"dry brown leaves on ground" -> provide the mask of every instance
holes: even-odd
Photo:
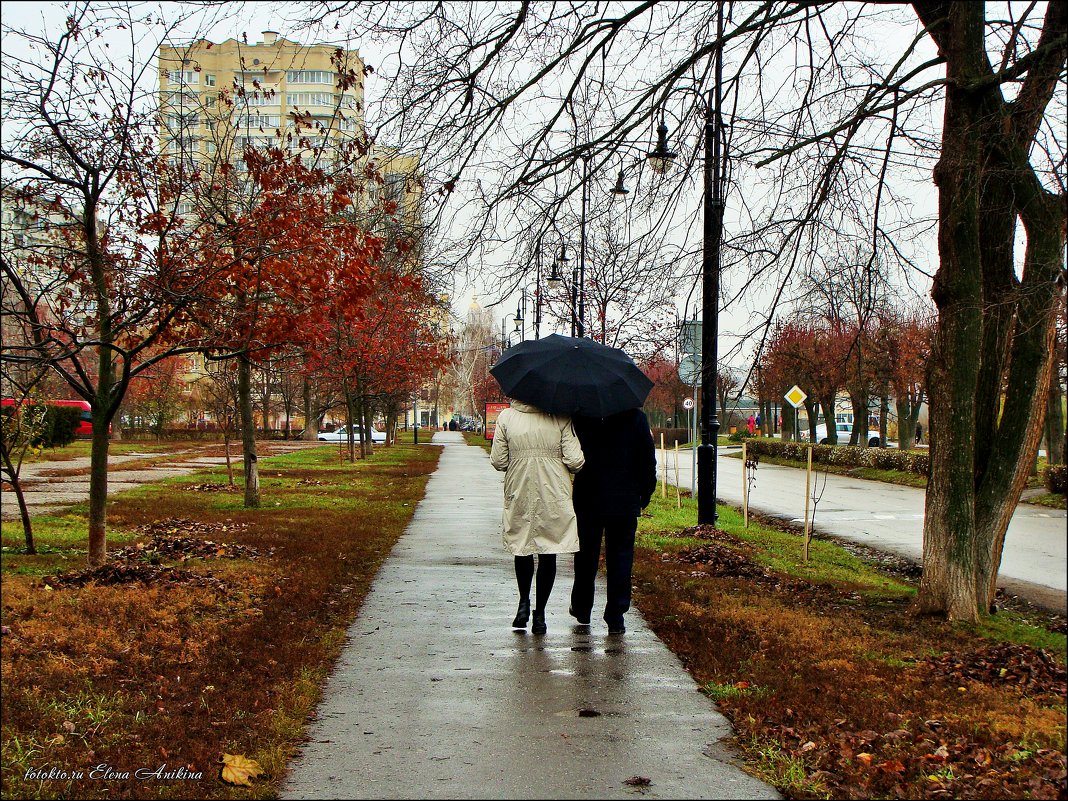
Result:
[[[197,573],[172,567],[155,564],[127,562],[112,562],[100,566],[42,578],[42,585],[54,589],[73,587],[82,587],[90,583],[101,585],[120,585],[138,582],[147,585],[174,586],[190,585],[225,590],[226,583],[211,574]]]
[[[1002,685],[1016,688],[1029,694],[1065,697],[1067,672],[1048,651],[1011,643],[1002,643],[962,653],[945,653],[938,657],[925,658],[922,663],[931,669],[933,674],[951,679],[957,684],[969,680],[992,686]]]
[[[851,587],[808,583],[767,570],[764,575],[747,575],[751,562],[735,549],[710,541],[666,557],[658,551],[638,549],[635,562],[635,597],[643,616],[733,722],[739,746],[748,753],[759,775],[777,785],[788,798],[1066,798],[1064,669],[1047,653],[1022,646],[997,646],[939,621],[909,616],[906,604],[871,601]],[[927,659],[928,654],[945,652],[949,655]]]
[[[42,578],[42,584],[53,589],[84,586],[90,582],[106,585],[117,585],[137,582],[165,586],[192,585],[224,590],[227,583],[207,572],[194,572],[160,564],[165,560],[184,562],[193,559],[214,559],[218,558],[255,560],[263,555],[260,550],[248,545],[217,542],[179,534],[180,531],[208,532],[218,534],[246,530],[249,524],[208,523],[182,518],[168,518],[140,526],[137,530],[150,535],[149,541],[136,543],[110,553],[110,561],[104,565]]]

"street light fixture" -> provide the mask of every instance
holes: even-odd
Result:
[[[704,210],[702,276],[702,292],[701,441],[697,455],[698,524],[714,524],[716,520],[716,464],[720,423],[717,416],[715,387],[718,357],[718,304],[724,203],[722,195],[722,182],[725,158],[722,152],[723,130],[721,107],[723,27],[722,2],[717,4],[717,45],[715,51],[714,89],[709,94],[705,102],[703,196]],[[658,131],[657,147],[648,154],[650,165],[656,172],[663,173],[677,156],[667,146],[667,127],[662,116]]]

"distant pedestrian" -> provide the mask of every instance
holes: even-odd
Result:
[[[918,445],[922,442],[922,424],[917,422],[915,426],[915,441]]]
[[[459,427],[457,421],[453,419],[449,421],[448,427],[450,431],[458,431]]]
[[[538,635],[546,632],[545,611],[556,577],[556,553],[573,553],[579,550],[578,530],[572,498],[572,483],[569,473],[576,473],[583,467],[585,459],[569,417],[551,415],[531,405],[514,400],[497,418],[491,450],[491,462],[494,468],[505,473],[504,500],[504,543],[513,555],[520,600],[512,628],[525,628],[530,614],[530,592],[535,573],[534,554],[538,555],[534,610],[531,632]]]
[[[748,429],[748,432],[751,436],[755,434],[756,425],[756,421],[755,416],[751,414],[748,419],[747,425]]]
[[[630,608],[634,546],[638,515],[649,503],[657,483],[655,448],[646,415],[639,409],[631,409],[604,418],[574,417],[574,426],[587,461],[574,480],[574,504],[578,520],[579,552],[575,554],[575,574],[569,612],[580,624],[589,625],[594,600],[595,578],[599,566],[602,537],[604,541],[607,578],[607,595],[603,616],[610,634],[625,633],[624,615]]]

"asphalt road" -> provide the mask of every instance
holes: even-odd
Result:
[[[857,543],[919,562],[922,556],[922,536],[925,490],[838,475],[820,473],[816,482],[814,470],[814,491],[821,494],[815,510],[814,528],[817,532]],[[1010,592],[1063,613],[1068,607],[1068,550],[1065,536],[1066,512],[1021,502],[1009,524],[998,583]],[[750,510],[799,524],[804,521],[805,489],[805,470],[761,463],[750,497]],[[743,498],[742,459],[725,455],[738,449],[720,449],[717,473],[717,497],[723,502],[740,506]],[[674,452],[667,449],[663,461],[658,449],[658,465],[667,464],[667,481],[687,489],[691,486],[692,451],[681,451],[676,475]]]

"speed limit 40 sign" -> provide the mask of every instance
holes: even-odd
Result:
[[[690,410],[694,408],[695,404],[694,400],[691,398],[685,398],[683,402],[683,406],[685,410]]]

